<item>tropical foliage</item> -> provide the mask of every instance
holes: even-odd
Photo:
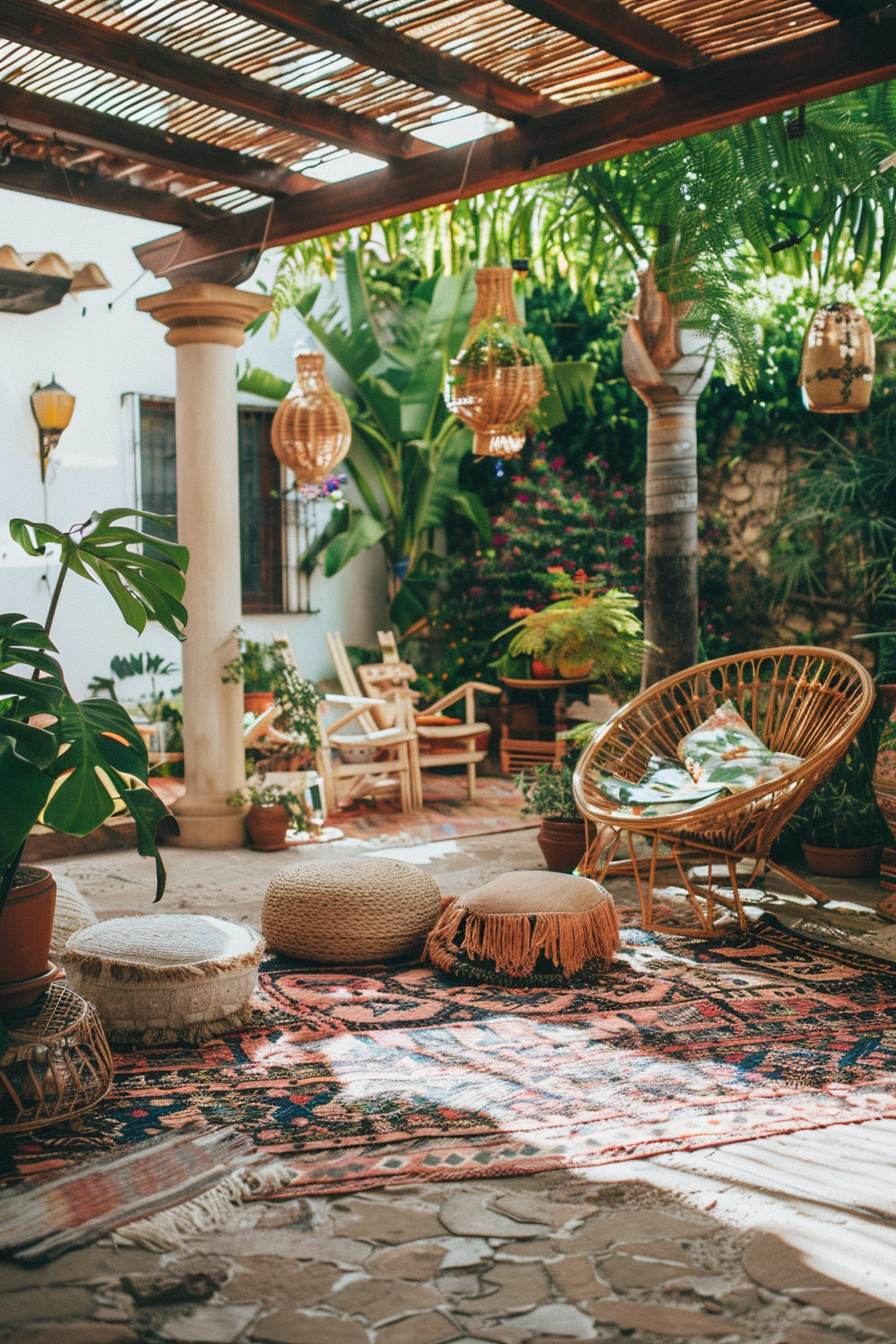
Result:
[[[156,859],[156,900],[165,892],[165,870],[155,842],[156,828],[168,811],[148,786],[147,748],[125,709],[111,699],[89,699],[77,703],[69,693],[50,633],[68,573],[105,585],[130,627],[141,633],[150,618],[181,640],[188,615],[182,603],[189,552],[183,547],[167,541],[154,542],[156,556],[143,554],[144,534],[120,523],[127,516],[141,517],[161,526],[167,521],[156,515],[115,508],[98,514],[64,532],[48,524],[15,519],[9,524],[12,537],[30,556],[47,556],[57,547],[60,567],[44,626],[14,612],[0,616],[0,808],[0,909],[8,896],[30,829],[37,821],[74,836],[89,834],[112,815],[127,810],[136,822],[138,851]],[[30,678],[10,669],[22,666],[33,670]]]
[[[449,362],[461,346],[475,299],[472,273],[434,278],[416,285],[405,308],[397,315],[388,337],[377,332],[358,254],[351,251],[344,259],[348,312],[346,321],[337,306],[321,318],[305,317],[311,332],[350,378],[358,398],[346,399],[354,430],[353,445],[345,465],[364,503],[337,510],[302,563],[308,568],[322,556],[325,576],[333,576],[362,551],[381,545],[387,562],[392,618],[401,631],[426,614],[428,595],[442,562],[434,550],[434,534],[453,515],[462,517],[486,541],[489,535],[488,518],[476,494],[460,489],[458,475],[461,459],[470,451],[471,435],[445,408],[442,391]],[[289,384],[274,386],[269,374],[260,380],[250,369],[241,377],[240,388],[266,395],[285,395]]]

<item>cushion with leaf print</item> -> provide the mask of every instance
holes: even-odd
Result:
[[[778,778],[801,764],[802,758],[786,753],[773,751],[755,734],[740,714],[732,701],[728,700],[707,719],[680,742],[677,751],[679,758],[695,783],[706,787],[719,786],[732,793],[745,791]]]

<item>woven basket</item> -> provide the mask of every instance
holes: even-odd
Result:
[[[250,927],[210,916],[181,914],[137,916],[105,921],[74,934],[61,956],[72,989],[96,1006],[109,1039],[117,1043],[146,1045],[201,1042],[245,1024],[251,1015],[247,1004],[254,988],[264,945],[261,936]]]
[[[461,421],[474,431],[474,454],[481,456],[510,456],[519,451],[525,442],[525,431],[517,426],[537,405],[546,391],[541,365],[519,365],[469,370],[461,382],[456,382],[450,392],[449,407]]]
[[[320,353],[307,353],[296,356],[297,377],[275,414],[271,430],[272,447],[279,461],[291,470],[298,484],[317,484],[323,482],[348,452],[351,441],[351,425],[348,413],[327,383],[324,370],[325,356]]]
[[[265,896],[262,911],[262,931],[269,946],[291,957],[326,964],[353,964],[374,963],[418,952],[439,914],[441,899],[439,889],[433,879],[412,865],[389,859],[371,859],[344,862],[309,862],[287,867],[273,877]]]
[[[97,1012],[90,1004],[57,981],[31,1007],[4,1013],[10,1040],[0,1062],[0,1133],[20,1132],[69,1121],[93,1107],[109,1092],[113,1077],[113,1062]]]

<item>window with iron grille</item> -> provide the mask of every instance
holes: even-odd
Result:
[[[240,536],[243,610],[246,614],[283,611],[281,502],[280,497],[280,467],[271,450],[270,429],[274,412],[259,408],[242,406],[238,408],[240,502]],[[130,394],[124,399],[133,446],[136,503],[141,510],[177,516],[175,400]],[[172,540],[173,532],[143,520],[143,531]]]

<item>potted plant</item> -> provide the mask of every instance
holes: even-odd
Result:
[[[882,846],[890,838],[886,822],[875,800],[872,784],[877,740],[880,729],[880,716],[874,713],[865,723],[846,753],[830,774],[815,788],[782,832],[782,841],[799,840],[806,863],[814,872],[823,875],[848,877],[871,876],[877,872]]]
[[[249,783],[234,793],[228,801],[232,807],[241,807],[251,804],[245,818],[253,849],[264,851],[273,851],[287,847],[286,835],[291,826],[298,830],[308,830],[309,816],[303,799],[281,786]]]
[[[165,558],[143,554],[144,534],[119,522],[130,515],[168,524],[168,519],[123,508],[97,513],[64,533],[49,524],[15,519],[9,524],[12,537],[30,556],[46,556],[57,546],[60,567],[43,626],[17,613],[0,614],[0,985],[0,1007],[24,1007],[34,1000],[57,973],[48,960],[55,902],[55,882],[45,870],[20,866],[30,829],[38,821],[64,833],[81,836],[95,830],[113,814],[128,811],[136,823],[138,852],[156,859],[156,900],[164,893],[165,871],[156,844],[156,829],[168,810],[148,785],[147,746],[123,706],[110,699],[73,700],[49,634],[69,572],[104,584],[129,625],[140,634],[150,618],[181,640],[188,615],[181,601],[189,552],[184,547],[153,538],[153,549]],[[16,669],[31,668],[30,678]]]
[[[555,601],[539,611],[517,607],[510,611],[515,623],[495,637],[513,635],[508,647],[509,657],[530,656],[533,677],[540,680],[549,673],[562,679],[579,680],[584,678],[610,686],[621,680],[629,680],[640,666],[644,646],[642,624],[634,613],[638,602],[633,595],[618,589],[599,590],[600,579],[590,579],[581,568],[571,577],[561,567],[551,567],[547,572],[555,578]]]
[[[574,767],[581,750],[575,746],[565,755],[559,768],[552,764],[541,765],[518,776],[516,782],[523,794],[524,802],[521,810],[524,815],[536,815],[542,818],[537,840],[549,871],[571,873],[582,860],[586,847],[585,823],[576,806],[572,786]]]
[[[253,765],[265,771],[296,771],[313,768],[316,753],[321,746],[319,706],[323,698],[311,681],[301,675],[293,659],[289,645],[276,642],[269,649],[272,691],[271,703],[276,702],[280,711],[273,726],[274,732],[249,749]]]
[[[260,715],[274,703],[274,681],[273,646],[248,639],[242,630],[238,628],[235,632],[239,642],[239,655],[224,666],[222,681],[226,683],[241,683],[243,687],[244,712]]]

